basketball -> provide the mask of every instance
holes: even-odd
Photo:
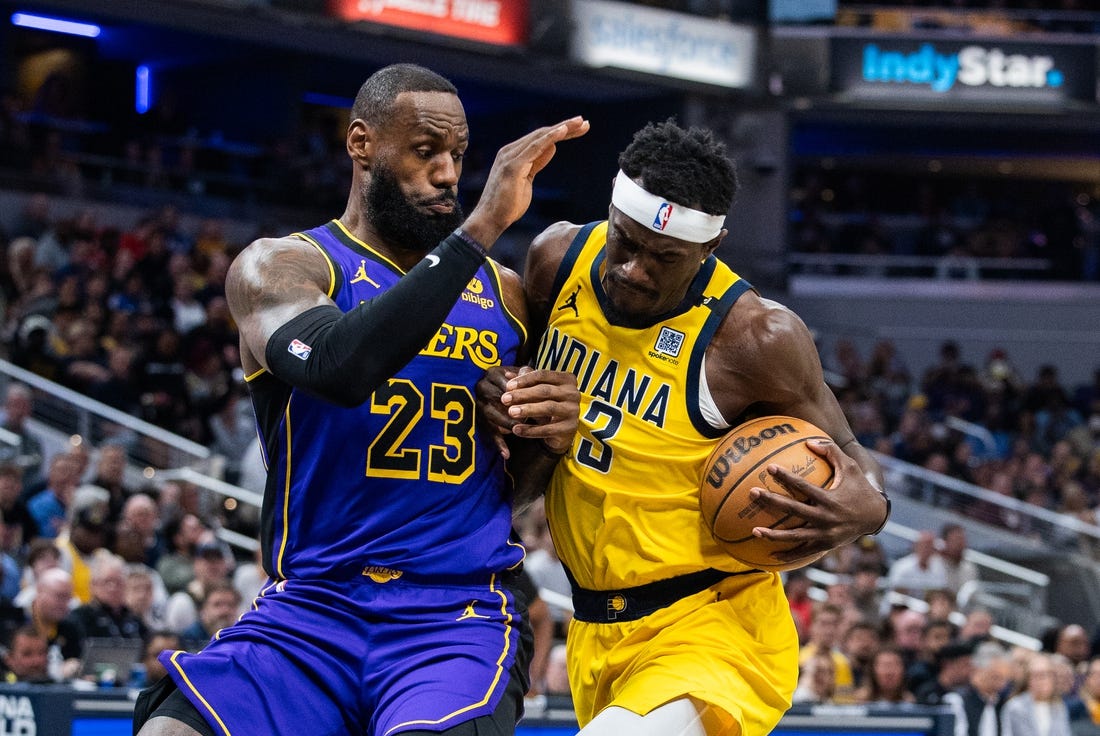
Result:
[[[749,497],[750,488],[759,487],[788,496],[793,495],[766,470],[768,464],[775,464],[823,488],[832,482],[834,471],[829,462],[805,446],[806,440],[830,439],[827,433],[805,420],[787,416],[767,416],[751,420],[731,430],[708,457],[700,489],[700,503],[703,520],[717,542],[735,559],[758,569],[776,572],[798,568],[812,563],[825,554],[820,552],[789,563],[778,563],[770,554],[786,550],[791,546],[752,536],[753,527],[784,529],[800,526],[800,519],[765,508]]]

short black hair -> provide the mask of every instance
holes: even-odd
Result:
[[[679,127],[672,118],[660,123],[649,123],[635,134],[632,142],[619,156],[619,167],[630,178],[640,182],[642,187],[653,195],[714,215],[725,215],[732,204],[738,188],[735,164],[728,156],[726,147],[710,130],[694,127],[687,129]]]
[[[404,92],[445,92],[457,95],[457,90],[453,83],[430,69],[414,64],[401,63],[384,67],[370,76],[359,89],[351,111],[352,119],[361,119],[369,125],[378,126],[385,122],[398,95]]]

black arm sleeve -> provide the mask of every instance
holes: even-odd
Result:
[[[392,376],[421,350],[436,333],[466,286],[486,257],[483,249],[463,233],[457,231],[446,239],[387,291],[345,313],[335,306],[328,305],[312,308],[290,320],[275,331],[266,345],[265,355],[270,372],[281,380],[340,406],[357,406],[367,400],[375,389]]]

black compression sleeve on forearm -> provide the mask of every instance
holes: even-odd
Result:
[[[335,306],[328,305],[312,308],[290,320],[273,333],[266,347],[265,355],[269,369],[279,379],[338,405],[350,407],[363,403],[375,389],[392,376],[421,350],[436,333],[464,289],[485,259],[485,250],[463,233],[457,231],[445,239],[422,261],[385,292],[345,313]]]

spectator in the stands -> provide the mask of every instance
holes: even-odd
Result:
[[[179,634],[189,650],[200,649],[221,629],[233,624],[238,617],[241,600],[240,594],[232,584],[225,580],[215,580],[206,586],[200,603],[196,620]]]
[[[94,385],[108,381],[111,375],[107,365],[107,356],[98,342],[98,329],[88,318],[80,318],[73,321],[64,332],[65,346],[63,384],[86,395]]]
[[[12,603],[17,607],[27,609],[35,596],[37,582],[43,572],[48,569],[60,566],[60,550],[56,547],[54,540],[39,537],[32,540],[27,547],[26,561],[22,571],[21,590]]]
[[[151,567],[156,567],[167,546],[161,537],[159,507],[156,501],[150,496],[141,492],[135,492],[127,498],[123,506],[121,521],[141,536],[144,553],[143,563]]]
[[[877,617],[872,619],[864,618],[856,621],[846,630],[841,643],[841,650],[848,659],[852,671],[853,685],[856,689],[863,687],[869,680],[869,676],[874,656],[882,644],[880,632],[876,623]]]
[[[125,602],[126,606],[143,621],[148,631],[160,631],[166,624],[165,618],[167,599],[167,593],[156,571],[142,564],[130,563],[127,567]]]
[[[45,684],[51,682],[47,670],[49,641],[35,626],[29,624],[16,629],[4,651],[3,660],[4,668],[3,681],[8,684],[13,684],[18,682],[38,684]]]
[[[14,605],[14,601],[21,589],[21,569],[19,563],[7,552],[0,549],[0,608],[6,608]]]
[[[1100,657],[1093,657],[1088,663],[1084,679],[1078,693],[1080,699],[1084,706],[1083,711],[1071,720],[1074,736],[1100,736]]]
[[[922,630],[919,647],[913,660],[906,669],[906,685],[917,696],[927,683],[935,679],[940,666],[939,652],[953,642],[956,632],[954,624],[946,620],[928,619]]]
[[[191,417],[185,377],[186,369],[180,354],[180,336],[174,330],[165,329],[154,338],[152,348],[137,371],[138,381],[142,391],[142,401],[146,420],[190,438],[195,436],[195,420]]]
[[[0,531],[0,549],[10,553],[21,554],[25,551],[26,546],[37,534],[38,528],[37,523],[31,515],[22,497],[23,487],[23,473],[17,465],[9,462],[0,464]]]
[[[83,641],[78,627],[68,617],[73,597],[72,576],[61,568],[49,568],[40,575],[36,585],[36,592],[27,612],[27,623],[33,624],[38,631],[46,637],[50,647],[56,647],[63,660],[60,675],[61,679],[70,680],[78,673],[83,649]]]
[[[566,647],[564,643],[559,642],[552,646],[549,654],[545,680],[544,694],[549,697],[564,698],[571,698],[570,688],[568,678]]]
[[[135,347],[128,343],[116,343],[106,347],[106,371],[95,379],[90,381],[86,387],[87,395],[118,410],[136,417],[142,417],[142,397],[136,382],[135,369],[138,353]]]
[[[929,589],[947,589],[947,568],[943,559],[936,553],[934,532],[922,529],[914,541],[911,553],[898,559],[891,565],[887,578],[887,584],[890,590],[922,599]]]
[[[1001,646],[993,642],[986,642],[977,647],[971,659],[971,673],[969,683],[953,693],[944,695],[943,702],[950,706],[956,718],[955,734],[962,736],[997,736],[1000,732],[1000,713],[1006,698],[1006,689],[1010,682],[1011,666],[1008,656]]]
[[[948,643],[935,653],[935,676],[913,690],[917,702],[926,705],[943,705],[947,693],[957,691],[969,683],[972,673],[972,659],[973,649],[971,645],[960,643]]]
[[[30,487],[40,479],[44,457],[41,437],[29,427],[28,420],[32,418],[34,407],[33,391],[26,384],[11,382],[6,389],[2,416],[0,416],[0,427],[13,435],[19,440],[17,444],[0,443],[0,463],[12,463],[21,470],[24,487]]]
[[[787,572],[784,584],[787,599],[798,633],[800,642],[805,643],[809,636],[811,622],[813,617],[814,601],[809,594],[812,584],[805,570],[797,569]]]
[[[916,660],[921,647],[924,630],[927,624],[927,619],[925,613],[906,607],[892,608],[885,622],[886,641],[898,649],[904,657],[904,670],[908,668]]]
[[[809,629],[808,641],[799,650],[799,663],[803,664],[813,657],[823,654],[829,655],[833,660],[834,687],[830,695],[842,699],[851,697],[853,686],[853,678],[850,664],[846,656],[839,647],[839,636],[843,611],[837,606],[823,602],[814,606]]]
[[[216,583],[226,582],[231,584],[230,570],[232,566],[230,554],[224,543],[215,540],[211,534],[208,538],[199,543],[195,548],[194,567],[195,576],[184,589],[172,594],[167,602],[166,617],[167,625],[170,630],[182,633],[197,620],[199,604],[205,599],[207,591]]]
[[[961,352],[959,344],[952,340],[942,342],[939,349],[939,361],[924,371],[921,381],[921,391],[928,401],[928,408],[934,418],[940,418],[949,402],[949,398],[965,380],[967,369],[973,374],[973,368],[961,360]]]
[[[980,606],[972,608],[967,614],[964,621],[959,630],[958,638],[963,641],[978,643],[992,639],[992,629],[995,623],[992,613],[986,608]]]
[[[110,493],[109,514],[110,522],[116,522],[121,518],[123,506],[128,497],[133,493],[133,488],[126,482],[126,471],[128,458],[126,449],[123,445],[115,443],[104,443],[99,448],[95,466],[94,476],[90,484],[106,489]]]
[[[75,492],[68,523],[61,531],[56,540],[56,544],[61,553],[60,565],[73,576],[74,594],[81,603],[90,602],[92,595],[92,560],[95,553],[110,546],[112,533],[109,517],[109,493],[104,489],[89,485],[83,485]]]
[[[141,660],[145,667],[147,683],[151,685],[157,682],[162,678],[167,675],[167,671],[158,659],[160,653],[166,650],[174,651],[182,649],[182,642],[179,635],[168,631],[160,630],[153,633],[149,636],[143,651]]]
[[[196,545],[207,530],[196,515],[188,513],[184,513],[169,518],[163,526],[162,532],[169,549],[159,560],[156,568],[170,594],[184,590],[194,578],[194,561]]]
[[[792,696],[792,702],[796,704],[804,703],[817,705],[834,703],[836,699],[837,682],[834,658],[827,652],[817,652],[800,661],[800,669],[797,685]]]
[[[65,523],[69,506],[80,480],[82,469],[78,458],[71,452],[61,452],[51,458],[46,476],[46,488],[30,498],[27,505],[29,512],[36,522],[38,536],[54,539]]]
[[[1054,668],[1050,660],[1050,654],[1032,653],[1027,661],[1022,688],[1005,703],[1002,712],[1002,736],[1067,736],[1071,734],[1068,712],[1065,704],[1056,689]]]
[[[1070,662],[1075,673],[1075,680],[1073,684],[1073,690],[1077,690],[1081,685],[1090,655],[1090,644],[1089,635],[1084,627],[1076,623],[1069,623],[1059,628],[1055,638],[1053,652],[1067,658]]]
[[[854,700],[859,703],[874,704],[890,704],[915,703],[915,696],[905,687],[905,662],[903,653],[893,646],[888,644],[881,647],[873,657],[867,682],[855,693]]]
[[[968,548],[968,541],[965,527],[957,523],[947,523],[941,529],[939,555],[945,564],[947,588],[956,597],[964,587],[979,580],[979,575],[977,567],[974,563],[966,558],[966,552]]]
[[[210,416],[208,423],[212,440],[210,447],[213,452],[225,458],[225,481],[236,484],[241,476],[242,463],[248,451],[257,440],[254,415],[251,403],[247,397],[247,391],[243,385],[234,385],[228,392],[221,407]]]
[[[948,589],[932,589],[927,592],[925,596],[925,601],[928,605],[928,609],[926,612],[928,620],[951,620],[957,612],[956,598]]]
[[[92,600],[69,613],[69,619],[77,625],[84,639],[91,637],[108,638],[144,639],[149,632],[141,618],[126,606],[126,564],[121,558],[106,550],[100,550],[94,555],[91,565]]]

